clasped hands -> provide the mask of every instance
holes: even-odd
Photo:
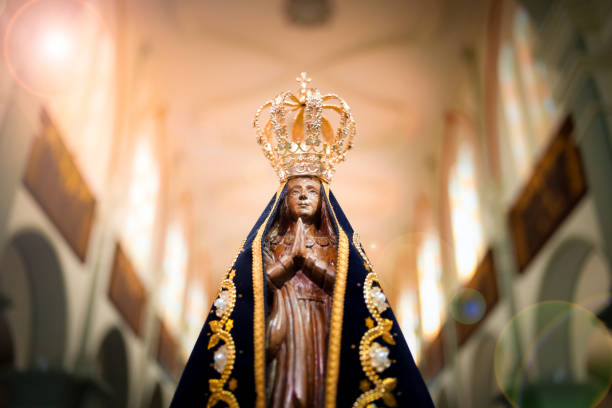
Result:
[[[290,249],[283,254],[277,263],[268,269],[268,276],[277,288],[280,288],[300,270],[311,280],[327,292],[331,292],[335,278],[335,271],[331,270],[325,261],[318,259],[315,253],[310,249],[306,247],[306,228],[301,218],[298,218],[296,223],[293,243]]]
[[[300,216],[295,224],[294,240],[288,254],[291,259],[293,264],[294,270],[292,276],[298,270],[304,266],[306,259],[313,260],[315,258],[311,251],[306,246],[306,229],[301,217]]]

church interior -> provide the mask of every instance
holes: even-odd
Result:
[[[0,407],[83,407],[150,408],[167,407],[231,259],[279,183],[256,143],[252,120],[258,107],[281,91],[298,89],[302,71],[321,92],[338,94],[350,104],[357,126],[354,146],[329,185],[359,235],[437,408],[550,407],[612,407],[612,62],[612,3],[608,0],[351,0],[180,0],[0,0],[3,57],[0,66]]]

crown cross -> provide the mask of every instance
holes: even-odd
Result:
[[[355,123],[349,105],[336,94],[323,95],[315,88],[309,88],[310,79],[304,71],[296,79],[300,85],[299,93],[296,95],[289,91],[283,92],[257,109],[253,124],[256,131],[258,143],[282,182],[293,176],[307,175],[316,176],[329,182],[334,174],[336,165],[344,160],[347,151],[351,148],[356,129]],[[335,130],[324,114],[334,113],[340,116],[337,128]],[[263,127],[259,119],[265,109],[269,109],[269,118]]]
[[[308,77],[306,72],[301,72],[300,74],[296,79],[300,85],[300,92],[301,94],[305,94],[309,83],[313,80],[312,79]]]

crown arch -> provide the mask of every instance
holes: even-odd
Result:
[[[299,93],[295,94],[290,91],[283,92],[260,106],[255,115],[253,123],[256,133],[256,140],[282,182],[293,176],[312,175],[330,182],[335,172],[336,165],[345,160],[347,152],[351,148],[356,131],[356,124],[348,104],[336,94],[321,94],[318,89],[308,87],[310,80],[304,72],[296,79],[300,85]],[[339,114],[338,126],[334,129],[329,118],[329,113]],[[269,111],[269,119],[262,123],[262,113]]]

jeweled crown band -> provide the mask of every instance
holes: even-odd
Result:
[[[335,94],[322,95],[317,89],[307,87],[310,80],[304,72],[297,79],[300,84],[300,92],[296,95],[289,91],[280,94],[260,107],[257,111],[254,120],[258,143],[282,182],[293,176],[306,175],[318,176],[329,183],[335,172],[336,165],[344,160],[347,152],[351,147],[356,130],[355,122],[348,104]],[[325,116],[326,112],[334,112],[340,116],[338,125],[335,132],[330,122]],[[269,118],[262,128],[260,120],[263,112],[269,108]]]

